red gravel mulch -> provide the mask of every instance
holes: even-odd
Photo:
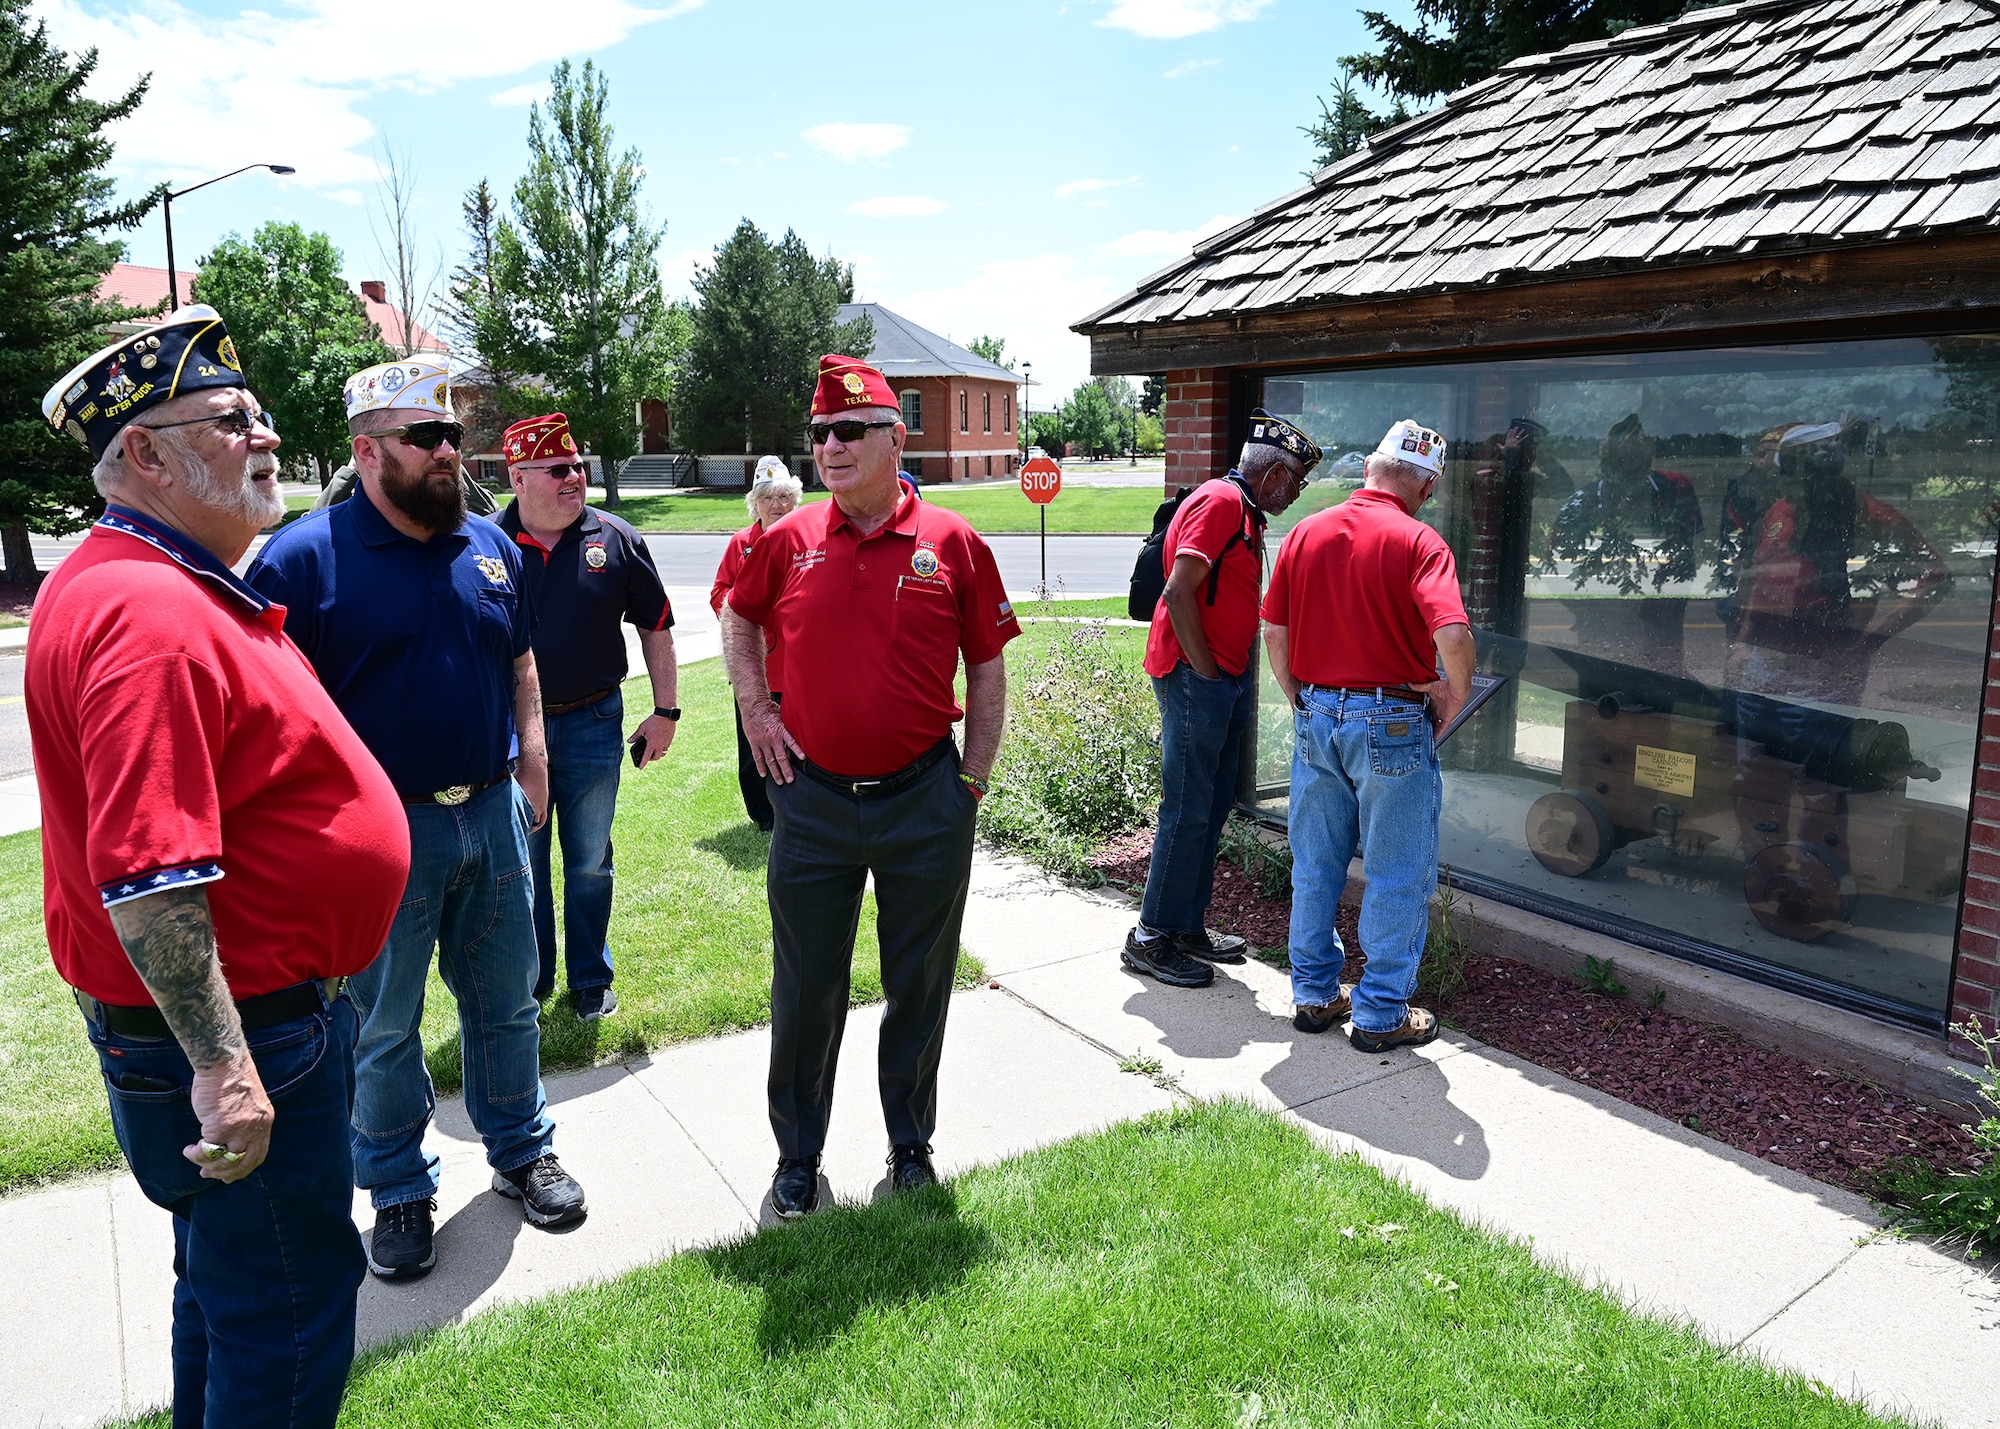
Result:
[[[1450,1024],[1475,1038],[1773,1163],[1867,1194],[1876,1172],[1891,1161],[1915,1155],[1944,1170],[1976,1165],[1974,1145],[1966,1128],[1953,1117],[1908,1097],[1748,1042],[1725,1028],[1650,1009],[1639,992],[1614,1001],[1529,965],[1475,952],[1468,957],[1464,986],[1439,1010]],[[1289,899],[1266,899],[1243,869],[1227,861],[1218,864],[1211,918],[1215,927],[1244,937],[1256,949],[1282,949],[1288,944]],[[1140,830],[1106,844],[1092,864],[1112,885],[1143,888],[1150,855],[1151,832]],[[1352,907],[1342,907],[1338,926],[1350,952],[1344,979],[1354,981],[1364,961]]]
[[[29,584],[0,581],[0,615],[14,616],[22,620],[28,619],[40,581]]]

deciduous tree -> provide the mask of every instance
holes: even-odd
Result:
[[[1067,441],[1078,446],[1083,454],[1092,457],[1114,453],[1119,449],[1120,417],[1104,387],[1096,381],[1084,381],[1062,406],[1060,415],[1062,429]]]
[[[971,341],[968,345],[969,350],[988,361],[1013,372],[1015,366],[1014,362],[1005,358],[1005,339],[987,335],[982,335]]]
[[[29,532],[58,536],[77,530],[102,508],[89,479],[92,461],[70,436],[52,433],[40,413],[41,398],[65,371],[107,341],[106,324],[136,315],[136,310],[98,300],[99,285],[124,251],[108,234],[134,226],[158,201],[159,189],[125,205],[112,203],[113,183],[102,172],[113,151],[104,129],[136,111],[147,89],[148,77],[108,101],[84,97],[97,64],[95,48],[73,57],[51,44],[41,23],[30,24],[27,0],[0,0],[0,175],[0,544],[7,581],[26,583],[36,579]]]

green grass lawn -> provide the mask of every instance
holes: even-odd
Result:
[[[1048,529],[1052,534],[1104,533],[1145,535],[1162,497],[1157,487],[1111,488],[1073,486],[1065,489],[1048,508]],[[657,532],[733,532],[748,524],[748,515],[741,492],[692,491],[627,495],[617,513],[641,530]],[[961,513],[981,534],[1039,532],[1038,509],[1013,485],[957,489],[948,485],[928,485],[923,488],[924,499]],[[826,492],[808,493],[807,501],[827,500]]]
[[[759,1025],[769,1016],[770,926],[763,884],[767,840],[744,815],[736,785],[733,722],[719,662],[709,660],[682,673],[684,720],[669,757],[638,774],[626,769],[614,833],[618,881],[611,936],[620,1009],[608,1022],[578,1023],[565,993],[544,1007],[542,1055],[545,1068],[572,1067],[630,1056],[664,1044]],[[31,832],[0,839],[0,1192],[34,1181],[114,1165],[118,1159],[99,1073],[73,1002],[50,962],[42,930],[40,836]],[[423,1032],[430,1065],[441,1090],[456,1090],[460,1076],[455,1003],[433,971]],[[853,998],[858,1004],[881,997],[872,897],[864,910],[855,959]],[[641,680],[627,688],[628,725],[650,708],[650,692]],[[960,968],[962,986],[978,980],[981,970],[969,956]]]
[[[1468,1226],[1353,1158],[1328,1155],[1291,1124],[1236,1103],[1182,1108],[976,1170],[932,1191],[843,1207],[542,1301],[506,1307],[367,1357],[356,1369],[341,1422],[348,1429],[513,1426],[1201,1426],[1674,1426],[1679,1429],[1878,1425],[1885,1422],[1807,1382],[1716,1346],[1686,1327],[1641,1317],[1535,1262],[1524,1247]]]
[[[1079,599],[1067,599],[1059,597],[1045,602],[1017,603],[1016,614],[1023,620],[1054,617],[1059,618],[1108,617],[1122,620],[1128,618],[1127,600],[1123,597],[1114,597]]]

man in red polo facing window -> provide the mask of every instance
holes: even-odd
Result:
[[[283,515],[274,430],[242,378],[229,334],[213,308],[190,306],[80,363],[44,399],[49,424],[89,447],[106,514],[41,590],[26,654],[26,705],[42,807],[46,933],[58,972],[74,990],[104,1075],[115,1136],[145,1196],[173,1214],[176,1280],[172,1342],[175,1424],[333,1426],[352,1356],[363,1251],[352,1217],[351,1109],[357,1013],[339,983],[371,962],[394,917],[409,867],[409,840],[394,788],[283,630],[285,612],[232,574],[256,533]]]
[[[879,372],[851,357],[824,356],[809,422],[815,461],[833,500],[804,506],[769,529],[751,548],[722,609],[724,656],[753,758],[767,779],[775,820],[766,876],[774,939],[772,1059],[768,1087],[770,1117],[780,1153],[771,1206],[780,1218],[800,1217],[815,1208],[861,898],[873,874],[885,1004],[880,1036],[879,1087],[889,1137],[891,1188],[907,1191],[936,1181],[930,1157],[945,1021],[968,888],[977,805],[998,752],[1005,710],[1004,645],[1020,633],[990,549],[960,516],[919,500],[897,478],[905,433],[895,395]],[[768,626],[786,655],[783,705],[768,697],[765,631]],[[962,756],[950,733],[960,716],[953,682],[962,653],[966,671],[965,746]]]

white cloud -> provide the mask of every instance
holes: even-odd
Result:
[[[1170,259],[1186,256],[1197,242],[1240,221],[1236,216],[1217,215],[1198,228],[1178,232],[1154,229],[1136,231],[1097,246],[1095,251],[1102,256],[1153,259]]]
[[[829,122],[804,130],[801,137],[814,147],[843,162],[856,162],[863,159],[880,159],[908,144],[912,131],[909,126],[886,123],[863,123]]]
[[[1055,405],[1089,375],[1088,341],[1068,330],[1070,325],[1120,295],[1130,285],[1122,275],[1095,271],[1067,254],[1046,254],[982,265],[974,274],[956,285],[912,292],[872,283],[869,291],[887,307],[932,331],[952,335],[960,344],[981,333],[1003,337],[1010,360],[1025,359],[1033,364],[1032,408]]]
[[[1162,77],[1168,80],[1175,80],[1221,63],[1219,58],[1207,58],[1188,61],[1170,68],[1164,72]]]
[[[1080,193],[1095,192],[1109,188],[1136,185],[1141,181],[1137,174],[1124,179],[1114,180],[1098,178],[1085,178],[1066,182],[1056,187],[1053,191],[1055,197],[1066,198]]]
[[[489,103],[499,107],[523,107],[546,100],[551,92],[550,82],[544,80],[519,85],[500,91],[491,96]]]
[[[169,0],[139,8],[114,0],[33,0],[33,15],[47,23],[52,40],[73,53],[95,46],[100,54],[93,95],[119,93],[149,70],[152,84],[138,114],[115,129],[114,173],[144,181],[201,179],[248,162],[278,162],[297,167],[296,184],[318,189],[374,183],[378,171],[370,150],[379,134],[360,109],[382,91],[432,93],[462,84],[543,70],[561,56],[607,49],[639,27],[699,8],[703,0],[685,0],[652,10],[630,0],[566,0],[560,25],[551,25],[541,0],[458,0],[397,11],[393,42],[384,42],[382,11],[337,0],[293,0],[273,14],[247,7],[230,16],[201,13]],[[390,141],[411,144],[421,164],[425,145],[450,142],[446,135],[388,134]]]
[[[1108,15],[1097,22],[1101,26],[1124,29],[1148,39],[1180,39],[1220,28],[1227,23],[1250,20],[1269,5],[1270,0],[1115,0]]]
[[[713,260],[713,251],[705,249],[686,249],[660,261],[659,268],[663,288],[669,300],[693,297],[692,281],[696,268]]]
[[[945,211],[947,205],[937,198],[914,195],[876,197],[857,201],[848,205],[848,212],[874,218],[921,216],[933,215]]]

